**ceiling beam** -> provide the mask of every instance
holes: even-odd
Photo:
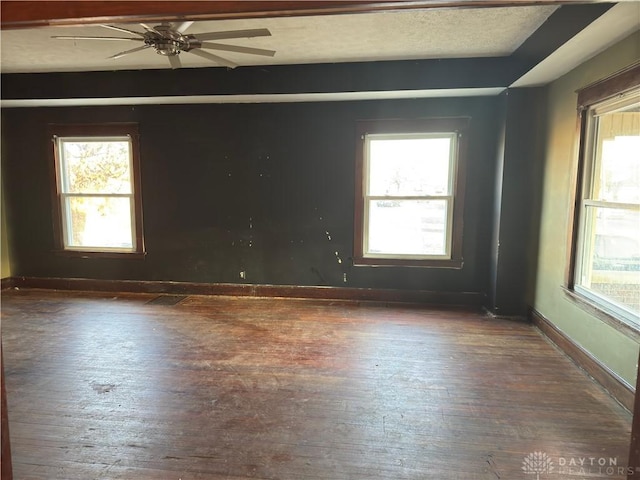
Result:
[[[531,63],[536,64],[552,53],[563,44],[573,37],[614,6],[613,2],[596,4],[563,6],[555,11],[546,21],[513,52],[512,57],[526,59]]]
[[[614,6],[613,2],[612,3],[565,5],[558,9],[531,35],[511,54],[510,58],[519,63],[522,67],[518,77],[525,74],[567,42]]]
[[[3,0],[0,4],[1,29],[29,28],[33,27],[103,23],[151,22],[160,21],[254,18],[372,12],[405,9],[498,7],[553,4],[595,3],[591,1],[561,0],[447,0],[391,1],[350,0],[260,1],[102,1],[37,1]]]
[[[376,91],[381,92],[411,90],[483,89],[501,87],[512,83],[515,71],[520,70],[520,66],[510,61],[508,57],[488,58],[421,60],[294,65],[249,66],[232,70],[217,67],[203,68],[99,72],[75,72],[36,74],[2,74],[1,88],[3,100],[85,98],[112,98],[217,95],[269,95]]]

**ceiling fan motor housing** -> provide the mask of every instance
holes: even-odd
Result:
[[[149,31],[144,34],[144,38],[145,44],[153,47],[158,54],[165,56],[173,56],[177,55],[182,51],[188,51],[194,48],[199,48],[202,44],[197,38],[192,35],[183,35],[170,27],[169,25],[160,25],[155,27],[153,31]]]

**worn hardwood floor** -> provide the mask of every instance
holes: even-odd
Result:
[[[467,310],[428,309],[343,302],[192,296],[170,306],[172,298],[152,301],[154,295],[117,295],[19,290],[2,293],[2,329],[15,479],[235,479],[328,480],[381,479],[539,480],[598,478],[622,480],[628,453],[631,416],[528,324],[491,319]],[[523,464],[524,459],[535,451],[553,463]],[[569,465],[583,459],[583,467]]]

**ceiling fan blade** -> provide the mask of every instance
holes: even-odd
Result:
[[[161,32],[154,28],[146,24],[142,23],[139,24],[146,30],[146,31],[155,33],[161,36],[164,36]]]
[[[229,51],[250,54],[258,55],[269,56],[273,57],[276,52],[272,50],[268,50],[249,47],[231,45],[208,42],[204,42],[201,44],[201,48],[205,48],[212,49]]]
[[[134,41],[143,41],[143,38],[136,38],[114,37],[105,37],[83,36],[52,36],[51,38],[55,39],[78,40],[103,40],[118,41],[122,40],[129,41],[133,40]]]
[[[182,67],[182,65],[178,55],[172,55],[167,57],[171,66],[172,69],[178,69]]]
[[[177,23],[172,24],[172,29],[180,33],[183,33],[195,22],[191,21],[187,21],[183,22]]]
[[[132,49],[118,53],[109,57],[106,58],[110,59],[117,59],[129,54],[146,49],[151,47],[151,45],[143,45],[143,46]]]
[[[138,32],[124,28],[105,24],[99,24],[99,26],[110,29],[122,32],[129,33],[139,36],[144,37],[143,33]]]
[[[200,49],[192,49],[187,51],[190,53],[199,56],[206,59],[211,60],[219,64],[226,66],[230,68],[234,68],[238,66],[238,65],[230,61],[223,58]]]
[[[230,31],[212,32],[202,33],[198,33],[192,34],[199,40],[212,40],[236,38],[248,38],[262,36],[272,36],[269,30],[265,28],[261,29],[238,30]]]

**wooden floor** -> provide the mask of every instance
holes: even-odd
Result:
[[[2,293],[2,329],[15,479],[183,479],[261,479],[306,480],[386,479],[535,480],[599,478],[622,480],[627,458],[631,417],[528,324],[492,319],[464,310],[434,310],[341,302],[223,297],[160,297],[145,295],[86,294],[20,290]],[[553,463],[523,464],[524,459],[535,452]],[[583,471],[569,470],[571,460],[584,459]],[[606,468],[589,465],[589,458],[606,461]]]

